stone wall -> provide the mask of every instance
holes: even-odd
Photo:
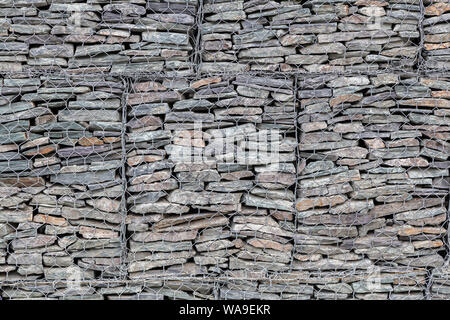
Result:
[[[449,240],[449,174],[450,104],[449,45],[450,7],[446,0],[243,0],[140,0],[124,1],[8,0],[0,4],[0,298],[9,299],[450,299]]]

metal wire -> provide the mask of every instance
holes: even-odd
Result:
[[[366,1],[362,0],[240,1],[189,0],[145,1],[66,1],[37,0],[6,2],[0,5],[0,135],[0,298],[13,299],[450,299],[449,238],[449,123],[450,91],[448,31],[450,8],[447,1]]]

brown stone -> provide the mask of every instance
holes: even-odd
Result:
[[[106,137],[102,139],[104,140],[103,141],[106,143],[111,143],[120,142],[121,140],[121,138],[119,137]]]
[[[275,210],[270,210],[270,216],[280,221],[293,221],[294,217],[293,213],[285,211]]]
[[[171,175],[170,171],[166,170],[161,170],[163,171],[158,171],[151,174],[142,175],[131,179],[130,184],[132,185],[136,185],[142,183],[151,183],[156,181],[160,181],[168,179],[172,176]]]
[[[83,146],[101,145],[103,144],[103,141],[96,137],[83,137],[78,140],[78,143]]]
[[[444,90],[442,91],[434,91],[431,93],[432,97],[439,98],[450,98],[450,90]]]
[[[450,42],[445,42],[447,43],[440,43],[436,44],[432,43],[428,43],[424,44],[424,48],[427,50],[432,50],[445,49],[450,47]]]
[[[47,144],[50,140],[50,138],[48,137],[41,137],[43,138],[34,139],[36,140],[29,141],[20,146],[20,150],[21,148],[22,150],[38,146]]]
[[[219,83],[223,80],[219,77],[209,77],[211,78],[207,78],[195,81],[191,83],[190,87],[193,89],[197,89],[204,86],[215,83]]]
[[[7,152],[7,151],[11,151],[18,150],[18,145],[14,144],[10,144],[8,145],[0,145],[0,153]]]
[[[305,211],[311,208],[321,207],[328,206],[334,206],[338,204],[344,203],[347,199],[347,197],[343,195],[334,195],[336,196],[324,197],[306,198],[300,199],[297,201],[296,208],[298,211]]]
[[[385,145],[382,139],[378,138],[374,138],[372,139],[364,139],[364,142],[369,149],[376,149],[385,148]]]
[[[425,240],[421,241],[416,241],[412,242],[413,245],[416,250],[424,249],[437,248],[441,247],[445,244],[440,240]]]
[[[448,11],[450,11],[450,3],[447,3],[444,2],[440,3],[436,3],[432,5],[426,7],[425,11],[425,15],[432,16],[439,16]]]
[[[303,123],[301,124],[301,128],[303,132],[309,132],[313,131],[322,130],[327,128],[327,123],[325,122],[319,121],[321,122],[313,122]]]
[[[396,233],[400,236],[412,236],[426,234],[431,234],[438,235],[443,234],[447,231],[444,228],[440,227],[418,227],[408,226],[404,226]]]
[[[340,104],[348,102],[353,102],[361,100],[363,96],[361,95],[363,94],[345,94],[347,95],[343,95],[330,99],[330,104],[333,108],[334,107]]]
[[[449,148],[448,144],[441,143],[437,141],[431,140],[427,140],[424,142],[424,146],[432,149],[437,150],[448,153],[449,152]]]
[[[47,215],[42,214],[38,214],[34,216],[33,221],[38,223],[49,224],[59,226],[67,226],[68,224],[67,220],[65,218],[59,217],[55,217]]]
[[[38,187],[45,186],[45,182],[43,178],[39,177],[16,177],[12,178],[0,178],[0,185],[12,186],[17,187]]]
[[[23,152],[23,154],[30,157],[38,155],[46,155],[55,151],[56,151],[56,147],[51,145],[46,145],[48,146],[40,146],[35,150],[27,151]]]
[[[415,220],[412,220],[408,221],[408,223],[414,226],[419,226],[434,225],[438,226],[443,224],[446,220],[446,214],[443,214],[428,218],[424,218]]]

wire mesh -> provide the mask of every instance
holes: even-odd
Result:
[[[369,72],[383,70],[412,70],[418,56],[420,34],[418,28],[418,23],[421,16],[419,1],[238,1],[212,1],[205,1],[203,8],[204,19],[200,29],[201,41],[202,63],[199,70],[204,73],[257,71],[315,73]]]
[[[447,71],[450,69],[449,60],[449,27],[450,13],[449,15],[450,7],[448,1],[430,1],[424,1],[425,9],[424,14],[424,18],[422,23],[424,35],[424,58],[425,56],[424,69],[429,70],[438,71],[436,70]]]
[[[301,0],[295,1],[157,0],[110,1],[18,0],[0,2],[0,297],[6,299],[348,299],[449,299],[449,138],[450,78],[448,74],[448,1],[414,0]]]

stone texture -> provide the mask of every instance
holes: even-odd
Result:
[[[136,74],[145,71],[159,72],[169,75],[193,75],[194,46],[195,42],[194,27],[198,1],[189,1],[189,6],[170,2],[161,5],[158,1],[139,2],[135,4],[117,3],[111,4],[101,1],[94,1],[90,3],[59,3],[55,1],[47,1],[32,1],[29,8],[23,6],[27,2],[9,3],[2,4],[2,12],[1,37],[9,40],[0,44],[0,68],[1,72],[20,72],[24,71],[51,72],[63,69],[71,73],[119,72]],[[9,54],[12,59],[5,59]]]
[[[450,69],[449,54],[450,56],[450,39],[449,35],[450,7],[445,1],[439,2],[441,1],[435,2],[427,1],[425,4],[425,8],[423,24],[424,36],[424,61],[423,65],[424,69],[436,71],[444,71]]]
[[[162,98],[154,101],[135,99],[146,86],[144,81],[133,84],[132,100],[128,100],[128,123],[139,124],[128,127],[126,146],[129,166],[127,173],[131,183],[127,189],[133,199],[152,199],[150,203],[135,202],[130,208],[127,223],[128,230],[133,233],[130,253],[132,257],[128,270],[130,277],[140,279],[159,274],[185,272],[190,276],[201,274],[212,276],[223,274],[233,265],[230,259],[236,258],[244,264],[253,263],[257,259],[266,264],[270,270],[287,269],[292,246],[287,243],[292,235],[292,222],[284,226],[282,217],[286,212],[292,216],[294,195],[290,189],[295,183],[295,144],[293,120],[295,116],[293,82],[283,78],[268,78],[239,75],[234,77],[221,77],[201,78],[191,82],[181,81],[171,87],[160,80],[152,81],[152,90]],[[164,193],[153,198],[154,186],[159,189],[170,180],[175,181]],[[166,111],[154,114],[152,106],[161,102],[167,103]],[[180,247],[171,242],[160,243],[167,231],[172,233],[171,237]],[[156,261],[148,261],[150,251],[157,256],[162,256]],[[268,255],[261,257],[266,245],[270,247]],[[142,105],[146,105],[142,112],[133,112]],[[187,237],[185,233],[195,229],[195,234]],[[196,267],[182,269],[190,262]],[[178,253],[172,257],[167,254],[172,251]],[[155,117],[147,124],[146,117]],[[137,156],[144,161],[136,163]],[[165,99],[173,96],[177,99]],[[235,270],[242,268],[236,265]]]
[[[7,299],[388,299],[448,299],[448,249],[449,127],[448,28],[450,9],[445,1],[259,1],[203,1],[201,14],[198,1],[82,1],[21,0],[0,2],[0,189],[0,297]],[[80,288],[66,285],[73,278],[83,280]]]
[[[220,6],[220,13],[211,9],[205,11],[204,18],[200,27],[200,45],[202,50],[200,72],[207,73],[219,73],[253,71],[263,72],[288,71],[320,73],[365,72],[384,70],[412,70],[419,50],[418,42],[420,35],[418,24],[420,17],[420,6],[416,0],[404,5],[389,1],[373,3],[369,1],[325,1],[321,3],[312,1],[300,2],[265,1],[250,1],[216,3],[211,0],[211,7]],[[429,16],[441,13],[445,16],[445,4],[429,10]],[[445,19],[441,19],[443,24],[445,26]]]
[[[298,176],[296,212],[298,219],[297,231],[294,235],[294,262],[299,270],[315,270],[382,269],[388,265],[395,270],[414,272],[423,268],[439,268],[443,266],[447,249],[445,245],[447,231],[445,225],[448,202],[448,187],[437,181],[448,181],[448,135],[443,133],[449,130],[442,116],[448,106],[448,100],[440,92],[447,89],[448,79],[434,76],[411,76],[394,73],[385,73],[374,76],[349,75],[341,76],[335,75],[311,77],[300,77],[298,92],[300,111],[297,119],[301,164]],[[402,283],[403,288],[394,288],[392,283],[382,281],[375,285],[362,281],[355,281],[348,292],[358,299],[423,299],[424,271],[420,276],[414,276],[409,283]],[[321,123],[321,126],[307,126],[308,130],[303,130],[309,123]]]

